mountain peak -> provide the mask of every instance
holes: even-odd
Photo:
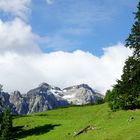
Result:
[[[83,83],[83,84],[76,85],[65,88],[64,89],[64,90],[75,89],[83,88],[91,90],[93,89],[87,84]]]
[[[44,82],[40,84],[39,87],[52,87],[47,83]]]
[[[84,83],[76,86],[80,88],[81,87],[87,88],[89,88],[91,87],[87,84]]]
[[[58,90],[62,90],[58,87],[55,87],[50,85],[47,83],[44,82],[40,84],[39,87],[40,88],[51,89]]]
[[[19,93],[21,92],[17,90],[13,92],[12,95],[19,97],[22,97],[21,93]]]

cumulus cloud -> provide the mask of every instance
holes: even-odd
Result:
[[[1,55],[3,53],[11,52],[23,54],[29,53],[27,54],[34,53],[39,53],[40,51],[39,47],[37,45],[37,40],[39,40],[40,36],[32,32],[32,28],[26,21],[31,10],[30,6],[31,2],[31,0],[0,0],[0,15],[4,14],[6,16],[4,17],[9,17],[11,18],[1,18],[0,21],[0,43],[1,41],[0,51]]]
[[[16,52],[24,54],[28,52],[28,53],[39,52],[39,48],[36,46],[35,41],[36,39],[37,41],[38,36],[32,33],[32,31],[31,26],[26,24],[26,23],[21,20],[17,18],[13,19],[15,20],[4,22],[1,19],[0,22],[0,40],[1,44],[0,49],[0,53],[3,53],[9,51]]]
[[[128,48],[125,48],[122,44],[118,44],[104,49],[104,53],[102,57],[97,57],[90,53],[79,50],[75,51],[71,53],[65,52],[56,52],[46,53],[31,55],[24,56],[16,53],[6,53],[0,56],[0,67],[1,65],[0,73],[0,77],[1,77],[0,81],[4,86],[6,90],[11,91],[17,89],[23,93],[32,88],[35,87],[42,82],[47,82],[53,85],[58,86],[62,88],[73,85],[77,84],[86,83],[88,84],[98,91],[104,93],[108,89],[114,84],[117,78],[120,78],[125,59],[132,53]]]
[[[132,53],[128,48],[126,48],[121,44],[104,48],[104,53],[100,58],[90,53],[79,50],[69,53],[71,52],[56,51],[58,52],[45,53],[41,52],[36,42],[37,39],[41,39],[40,37],[32,32],[32,27],[23,20],[27,18],[27,12],[30,12],[29,7],[31,0],[0,0],[0,12],[4,12],[5,14],[9,14],[14,17],[11,21],[6,21],[0,20],[0,43],[1,41],[0,50],[0,83],[4,85],[4,90],[11,92],[15,90],[19,90],[23,93],[27,92],[31,88],[35,87],[42,82],[47,82],[53,85],[58,86],[62,88],[73,85],[77,84],[86,83],[95,89],[102,93],[103,93],[108,89],[114,84],[117,78],[120,78],[125,59]],[[74,44],[68,41],[63,40],[63,38],[54,37],[53,39],[48,39],[47,42],[51,47],[60,47],[77,45],[76,42]],[[51,0],[47,0],[48,4],[52,4]],[[52,42],[55,41],[56,43]]]
[[[27,15],[30,11],[30,7],[29,9],[31,2],[31,0],[0,0],[0,12],[4,12],[2,13],[7,14],[11,16],[18,17],[19,17],[25,20],[26,18],[27,20]]]

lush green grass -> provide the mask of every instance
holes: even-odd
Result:
[[[101,104],[103,105],[86,106],[82,107],[76,107],[62,108],[41,113],[36,113],[34,114],[21,117],[17,117],[13,120],[14,128],[15,126],[15,131],[17,131],[16,138],[18,139],[31,140],[140,140],[140,110],[131,111],[125,111],[111,112],[106,104]],[[73,137],[74,132],[76,132],[81,129],[89,125],[90,125],[94,126],[95,130],[89,130],[88,132],[80,134],[79,136]]]

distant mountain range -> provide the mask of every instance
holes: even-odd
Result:
[[[35,112],[40,112],[50,110],[55,108],[67,106],[72,105],[82,105],[91,103],[95,103],[98,99],[104,98],[102,97],[104,96],[96,92],[90,87],[86,84],[77,85],[65,88],[63,90],[58,87],[54,87],[46,83],[42,83],[36,88],[31,90],[26,94],[22,94],[18,91],[15,91],[11,94],[6,93],[4,92],[0,92],[0,95],[2,106],[0,106],[0,110],[2,111],[3,110],[5,106],[9,106],[13,114],[18,114],[20,115],[27,114]]]

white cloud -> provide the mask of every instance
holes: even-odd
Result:
[[[97,57],[90,53],[79,50],[72,52],[73,53],[63,52],[41,53],[39,48],[35,42],[40,37],[32,32],[31,26],[25,23],[26,22],[22,19],[26,19],[29,11],[29,7],[31,0],[0,0],[0,11],[10,15],[14,17],[11,21],[5,21],[0,20],[0,43],[1,41],[0,50],[0,83],[4,85],[4,89],[8,91],[19,90],[23,93],[36,86],[42,82],[47,82],[54,85],[59,86],[62,88],[68,86],[75,85],[73,84],[87,83],[95,89],[103,93],[114,84],[116,79],[119,78],[122,72],[122,68],[125,60],[132,52],[127,48],[123,47],[122,43],[115,46],[108,47],[104,49],[104,53],[102,57]],[[57,47],[58,49],[61,48],[74,46],[74,44],[78,45],[77,42],[73,42],[65,40],[60,37],[54,36],[53,38],[47,39],[48,46],[53,48]],[[80,16],[80,19],[71,22],[77,25],[80,25],[76,23],[81,23],[80,21],[85,16]],[[84,23],[89,23],[88,15]],[[87,26],[88,24],[84,24],[80,26],[83,27]],[[49,5],[53,1],[47,0]],[[72,19],[67,18],[66,22]],[[75,19],[77,19],[77,15],[75,15]],[[82,15],[85,13],[80,13]],[[87,15],[90,13],[86,13]]]
[[[37,45],[37,40],[41,39],[40,38],[38,35],[33,33],[32,31],[32,27],[28,24],[27,24],[25,20],[27,20],[29,13],[31,10],[30,6],[31,2],[31,0],[0,0],[0,13],[1,15],[4,14],[6,18],[2,18],[0,20],[0,43],[1,41],[0,50],[0,54],[7,53],[7,52],[24,54],[37,53],[41,52],[40,51],[40,49]],[[9,18],[6,17],[11,17]]]
[[[102,57],[97,57],[90,53],[79,50],[75,51],[71,53],[65,52],[59,52],[45,53],[33,55],[28,55],[25,57],[22,55],[15,53],[6,53],[0,56],[0,67],[1,65],[0,74],[0,83],[4,85],[5,90],[12,91],[18,88],[22,93],[36,86],[42,82],[47,82],[53,85],[59,86],[62,88],[68,86],[75,85],[73,84],[87,83],[95,89],[103,93],[108,89],[114,84],[117,78],[120,78],[125,59],[132,53],[128,48],[125,48],[122,44],[118,44],[118,45],[110,47],[104,49],[104,53]]]
[[[36,43],[36,39],[40,39],[40,37],[32,32],[31,26],[25,23],[26,22],[22,19],[26,19],[30,10],[29,7],[31,0],[0,0],[0,11],[13,16],[14,18],[10,21],[5,21],[0,20],[0,43],[1,41],[0,50],[0,83],[4,85],[4,89],[8,91],[19,90],[23,93],[36,86],[42,82],[47,82],[53,85],[60,86],[61,88],[77,84],[86,83],[93,87],[95,89],[103,93],[108,89],[114,84],[116,79],[119,78],[122,72],[122,68],[125,60],[131,53],[129,49],[124,47],[121,43],[104,49],[104,53],[102,57],[97,57],[90,53],[79,50],[75,51],[71,53],[63,52],[41,53],[39,48]],[[44,42],[50,47],[56,49],[62,48],[62,46],[64,51],[66,47],[71,47],[75,45],[78,45],[77,42],[72,42],[64,39],[58,36],[55,36],[51,38],[47,38],[47,42]],[[79,21],[83,20],[82,15],[79,19],[77,18],[77,14],[72,22],[78,25]],[[50,4],[54,1],[50,0],[47,0],[48,4]],[[81,29],[76,31],[78,34],[81,33]],[[86,18],[85,23],[89,22],[88,18]],[[81,15],[86,14],[92,14],[90,13],[81,13]],[[85,27],[85,24],[80,26]],[[70,15],[73,17],[74,14]],[[76,11],[78,9],[75,7]],[[68,19],[71,20],[74,18]],[[77,21],[74,19],[78,19]]]
[[[19,17],[23,19],[26,19],[27,17],[27,15],[30,11],[30,7],[29,9],[31,2],[31,0],[0,0],[0,11],[4,13],[8,13],[7,14],[15,17]]]
[[[0,53],[3,53],[9,51],[16,52],[24,54],[28,52],[29,53],[34,52],[38,52],[39,50],[39,49],[34,42],[38,37],[38,36],[32,33],[32,30],[30,26],[25,23],[21,20],[17,18],[13,20],[8,22],[4,22],[0,20],[0,43],[1,41],[0,49]]]

